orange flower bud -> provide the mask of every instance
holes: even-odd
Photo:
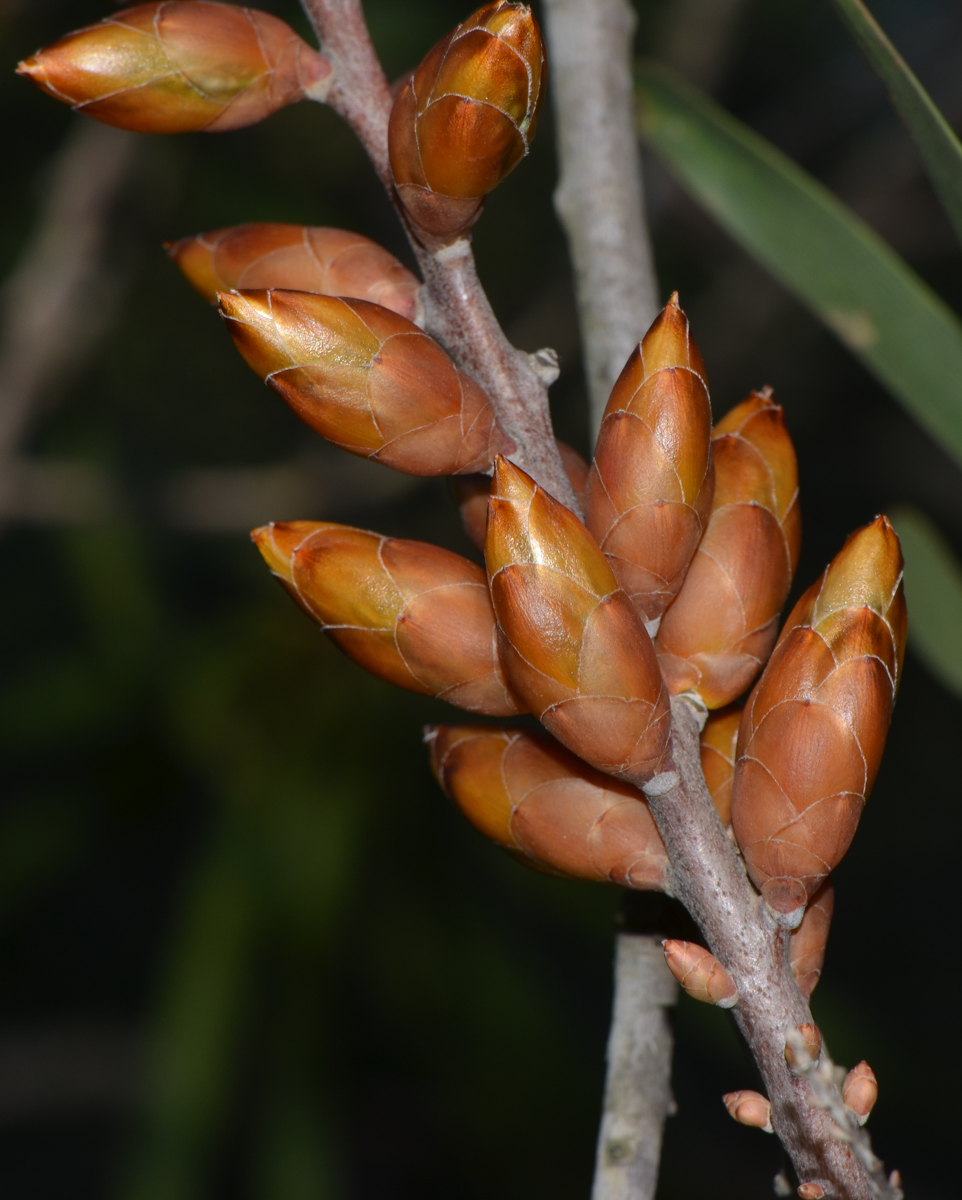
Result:
[[[797,1189],[797,1194],[800,1200],[822,1200],[825,1195],[825,1190],[823,1186],[816,1182],[807,1182],[799,1185]]]
[[[906,616],[902,584],[902,558],[897,536],[885,517],[852,535],[819,580],[802,597],[790,615],[773,656],[747,704],[740,731],[732,804],[733,828],[752,878],[773,910],[787,915],[806,903],[847,851],[879,766],[889,724],[904,651]]]
[[[137,132],[170,133],[193,131],[221,132],[257,123],[279,109],[307,96],[323,100],[330,82],[331,65],[280,19],[255,9],[198,0],[163,0],[128,8],[65,37],[22,62],[17,69],[51,96],[106,123]]]
[[[294,291],[270,290],[220,294],[220,305],[235,343],[247,362],[311,428],[344,449],[414,475],[443,475],[489,470],[496,452],[513,446],[500,430],[487,396],[470,377],[459,369],[435,341],[399,314],[372,303]]]
[[[723,824],[727,826],[731,824],[731,792],[735,768],[738,731],[742,713],[742,707],[732,705],[710,714],[701,734],[701,763],[707,786]]]
[[[804,1044],[805,1050],[813,1063],[817,1063],[820,1056],[822,1043],[821,1035],[817,1027],[810,1023],[805,1023],[797,1027],[796,1033],[800,1036]],[[792,1045],[787,1042],[784,1049],[784,1056],[787,1064],[794,1072],[798,1067],[798,1057]]]
[[[255,530],[252,536],[267,563],[299,603],[344,653],[381,679],[419,693],[436,696],[467,710],[498,717],[523,711],[505,683],[496,648],[495,624],[483,570],[460,556],[426,543],[392,538],[333,523],[300,521],[274,524]]]
[[[390,161],[399,196],[414,226],[442,242],[456,239],[478,219],[485,195],[504,179],[528,152],[542,100],[545,69],[541,33],[528,6],[499,0],[481,8],[435,46],[397,93],[391,114],[389,130]]]
[[[586,494],[586,523],[603,548],[616,577],[651,630],[680,589],[706,524],[714,487],[711,449],[711,413],[704,366],[675,293],[630,357],[611,394],[600,431]]]
[[[800,924],[790,935],[790,962],[793,976],[803,997],[808,1001],[821,975],[834,906],[834,888],[830,877],[822,885],[811,899]]]
[[[419,281],[393,255],[368,238],[340,229],[277,223],[252,223],[186,238],[168,245],[167,251],[199,293],[212,304],[219,293],[243,289],[277,288],[359,298],[378,304],[414,321],[418,310]]]
[[[665,890],[668,856],[643,796],[633,787],[594,770],[545,735],[509,729],[440,726],[427,730],[432,768],[445,792],[481,832],[535,865],[578,878],[609,882],[637,890]]]
[[[865,1124],[878,1098],[878,1085],[874,1073],[866,1061],[861,1061],[846,1076],[842,1086],[842,1095],[845,1105],[857,1115],[860,1126]]]
[[[498,456],[490,502],[485,554],[493,604],[498,622],[501,657],[511,686],[554,736],[575,753],[598,768],[640,784],[659,771],[667,748],[670,724],[669,702],[649,637],[596,542],[579,519],[536,484],[527,474]]]
[[[797,499],[797,467],[794,449],[784,425],[781,408],[773,403],[768,389],[751,396],[728,414],[713,432],[712,447],[715,466],[715,491],[708,525],[678,596],[664,616],[656,642],[662,669],[672,693],[693,689],[709,708],[719,708],[739,696],[751,684],[775,643],[778,615],[787,595],[800,549],[800,520]]]
[[[752,1090],[740,1090],[723,1096],[723,1102],[728,1112],[737,1122],[747,1126],[759,1128],[768,1133],[773,1132],[770,1118],[771,1106],[767,1098]]]
[[[675,939],[670,939],[663,942],[666,961],[671,972],[687,994],[697,1000],[715,1005],[722,1008],[731,1008],[737,1003],[738,993],[735,985],[725,969],[709,951],[693,943]]]

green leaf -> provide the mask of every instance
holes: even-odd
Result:
[[[892,520],[899,535],[905,560],[905,583],[909,617],[909,645],[942,684],[958,696],[962,697],[962,566],[933,523],[919,511],[905,507],[892,513]]]
[[[834,0],[863,54],[888,89],[893,104],[906,126],[919,152],[932,183],[958,235],[962,241],[962,145],[919,81],[881,29],[862,0]]]
[[[962,325],[954,314],[871,229],[817,181],[753,131],[678,78],[660,67],[644,66],[638,77],[641,128],[645,137],[685,187],[735,239],[823,321],[958,461],[962,462]]]

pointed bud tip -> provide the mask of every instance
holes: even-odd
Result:
[[[679,295],[677,290],[674,290],[671,294],[668,300],[666,307],[670,307],[681,310]]]
[[[37,55],[32,55],[26,59],[19,62],[15,69],[15,73],[19,75],[33,78],[45,74],[42,65]]]
[[[293,522],[273,522],[252,531],[251,537],[271,571],[286,582],[292,582],[292,569],[295,552],[309,534],[320,526],[315,522],[295,521]]]

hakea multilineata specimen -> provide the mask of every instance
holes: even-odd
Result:
[[[548,730],[575,754],[602,770],[640,786],[660,770],[667,750],[670,730],[669,701],[650,638],[594,538],[579,519],[512,463],[498,456],[491,491],[484,557],[498,626],[501,657],[509,684]]]
[[[331,64],[278,18],[255,9],[198,0],[165,0],[122,10],[89,27],[70,34],[22,62],[17,69],[49,95],[105,123],[138,132],[173,133],[192,131],[220,132],[249,126],[306,97],[322,101],[330,85]]]
[[[458,368],[440,345],[410,321],[387,308],[369,302],[302,292],[270,289],[219,294],[220,308],[236,345],[249,365],[310,427],[341,448],[413,475],[449,475],[490,470],[495,454],[514,446],[498,427],[489,398],[468,374]]]
[[[380,305],[418,323],[420,282],[399,260],[371,239],[341,229],[270,222],[244,224],[182,239],[167,245],[168,253],[199,293],[212,304],[220,293],[238,290],[275,288],[358,298]]]
[[[756,1091],[746,1089],[723,1095],[723,1102],[730,1116],[739,1123],[751,1127],[757,1128],[769,1133],[773,1132],[771,1121],[771,1105],[768,1099]]]
[[[730,705],[723,709],[710,713],[701,732],[700,760],[707,787],[723,824],[727,827],[731,824],[731,793],[735,770],[737,741],[742,710],[740,706]]]
[[[844,1104],[855,1113],[860,1125],[865,1125],[878,1097],[878,1084],[874,1073],[867,1062],[862,1061],[848,1072],[843,1082],[842,1095]]]
[[[794,449],[784,424],[781,408],[773,403],[769,389],[753,394],[722,419],[711,436],[716,478],[711,514],[681,589],[660,623],[656,643],[661,666],[672,693],[691,692],[709,709],[720,708],[738,697],[753,682],[775,644],[778,617],[788,593],[800,549],[797,464]]]
[[[737,988],[720,962],[708,951],[694,943],[677,939],[670,939],[662,943],[668,967],[685,992],[694,999],[723,1008],[731,1008],[738,1002]]]
[[[675,293],[632,354],[614,386],[606,408],[586,489],[586,523],[600,544],[618,580],[651,632],[656,630],[664,611],[679,591],[704,530],[715,489],[711,447],[711,412],[704,365]]]
[[[834,888],[830,877],[822,885],[810,900],[800,924],[790,934],[789,953],[791,970],[802,996],[808,1001],[820,978],[825,957],[829,932],[834,908]]]
[[[897,536],[886,518],[880,517],[851,536],[818,581],[803,594],[788,618],[771,659],[749,699],[742,718],[732,796],[733,829],[751,877],[773,910],[786,915],[800,912],[847,851],[879,768],[905,652],[906,614],[902,582],[902,557]]]
[[[269,567],[304,609],[343,652],[378,677],[409,690],[439,697],[467,710],[493,716],[512,715],[524,710],[505,682],[497,652],[495,623],[483,570],[459,555],[425,543],[387,537],[334,523],[299,521],[273,524],[254,531],[253,538]]]
[[[390,116],[389,135],[390,162],[398,196],[413,230],[421,239],[443,244],[461,237],[479,217],[485,197],[527,155],[543,98],[545,70],[541,33],[528,6],[499,0],[481,8],[439,42],[398,90]]]
[[[545,735],[518,730],[471,726],[433,726],[425,733],[433,772],[445,792],[478,830],[531,865],[571,877],[607,882],[638,890],[665,891],[668,857],[644,797],[630,785],[597,771]]]

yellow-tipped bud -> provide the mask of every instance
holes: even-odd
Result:
[[[280,19],[255,9],[199,0],[163,0],[128,8],[65,37],[22,62],[17,69],[51,96],[106,123],[137,132],[172,133],[191,131],[221,132],[257,123],[279,109],[307,96],[322,100],[330,83],[331,65]]]
[[[834,905],[834,888],[830,877],[822,885],[811,899],[800,924],[790,935],[790,963],[792,972],[800,992],[805,999],[809,999],[820,978],[824,961]]]
[[[302,606],[341,650],[376,676],[409,690],[438,697],[467,710],[494,716],[512,715],[523,710],[505,683],[497,653],[495,625],[483,570],[457,555],[429,544],[383,536],[333,523],[303,521],[268,525],[251,534],[268,565]]]
[[[235,343],[246,361],[312,429],[344,449],[414,475],[447,475],[490,470],[495,453],[513,446],[497,426],[489,399],[470,376],[458,369],[439,344],[399,314],[373,303],[294,291],[270,290],[220,294],[220,307]]]
[[[505,458],[497,458],[489,509],[485,556],[505,672],[514,690],[556,738],[592,765],[640,785],[662,768],[671,724],[668,698],[648,634],[595,541],[579,519]]]
[[[531,864],[573,877],[608,882],[639,890],[665,890],[668,856],[643,796],[633,787],[594,770],[547,736],[508,729],[442,726],[429,729],[426,734],[433,770],[445,792],[480,831]]]
[[[780,642],[747,704],[741,726],[732,802],[733,828],[751,877],[775,911],[788,914],[805,904],[847,852],[881,760],[904,653],[906,614],[902,583],[902,558],[897,536],[886,518],[881,517],[851,536],[820,579],[804,594],[787,620]]]
[[[679,594],[662,619],[656,646],[669,689],[675,693],[693,689],[709,708],[719,708],[738,697],[752,682],[770,653],[776,637],[778,616],[788,592],[800,549],[800,521],[797,497],[797,468],[794,449],[784,425],[781,408],[773,403],[767,391],[754,394],[728,414],[713,432],[712,447],[715,466],[715,490],[708,525]]]
[[[730,705],[709,715],[701,734],[701,765],[710,794],[723,824],[727,826],[731,824],[731,793],[734,776],[738,733],[742,712],[742,707]]]
[[[769,1100],[757,1092],[750,1090],[740,1090],[723,1096],[723,1102],[730,1116],[739,1123],[751,1127],[755,1127],[769,1133],[773,1132],[771,1121],[771,1108]]]
[[[213,304],[219,293],[237,290],[274,288],[352,297],[376,303],[412,321],[417,317],[420,283],[396,258],[371,239],[340,229],[277,223],[251,223],[182,239],[166,247],[171,257],[202,296]]]
[[[707,521],[715,484],[710,446],[711,413],[704,366],[675,293],[633,353],[613,389],[605,412],[586,493],[586,522],[608,558],[615,575],[651,630],[681,587]]]
[[[842,1086],[842,1094],[845,1105],[856,1114],[860,1125],[865,1124],[878,1098],[878,1086],[876,1077],[867,1062],[863,1061],[853,1068],[846,1076]]]
[[[497,0],[484,6],[436,45],[397,94],[391,114],[389,132],[390,159],[398,194],[416,230],[442,242],[452,240],[467,231],[480,214],[484,197],[527,155],[543,97],[544,53],[540,32],[528,5]]]
[[[797,1027],[795,1033],[800,1039],[809,1060],[813,1063],[817,1063],[821,1053],[822,1040],[821,1035],[816,1026],[811,1023],[805,1023]],[[805,1064],[800,1062],[799,1055],[792,1043],[787,1041],[784,1050],[784,1056],[787,1064],[793,1071],[798,1072]]]
[[[709,951],[693,943],[676,939],[669,939],[662,943],[668,967],[685,992],[694,999],[724,1008],[731,1008],[737,1003],[738,997],[737,989],[724,967]]]

